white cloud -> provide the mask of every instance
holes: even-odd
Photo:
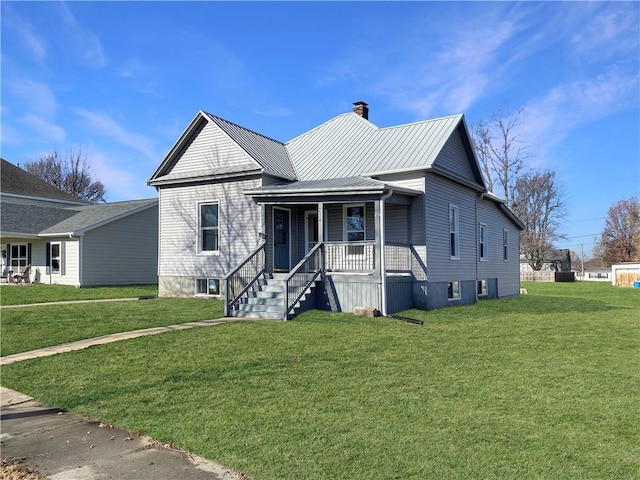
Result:
[[[2,19],[2,24],[3,28],[7,28],[14,32],[15,36],[21,40],[15,44],[22,46],[27,50],[35,62],[40,63],[45,59],[47,51],[45,42],[36,30],[32,24],[17,14],[14,10],[3,4]]]
[[[147,137],[127,130],[111,117],[107,114],[94,112],[81,108],[73,108],[72,110],[75,114],[84,119],[93,130],[104,136],[112,139],[150,158],[157,158],[153,148],[153,142]]]
[[[44,138],[39,140],[56,141],[63,141],[66,137],[66,133],[63,128],[51,122],[46,121],[41,117],[31,114],[27,114],[20,119],[21,123],[25,124],[38,132]]]
[[[24,110],[39,116],[49,118],[53,117],[58,107],[56,99],[50,87],[45,83],[32,80],[28,78],[10,80],[6,86],[9,93],[21,98],[24,103]]]
[[[101,68],[105,66],[107,62],[100,39],[92,32],[82,27],[68,6],[63,2],[57,4],[57,9],[62,21],[62,25],[65,27],[67,40],[73,44],[73,53],[79,56],[84,64],[89,67],[96,68]]]
[[[115,158],[123,158],[121,153],[114,154],[96,153],[90,154],[91,165],[91,169],[94,179],[99,180],[105,186],[107,201],[119,201],[144,198],[150,198],[156,195],[155,191],[145,184],[146,178],[143,178],[138,171],[135,171],[135,163],[129,162],[124,166],[116,164]]]
[[[560,85],[552,89],[543,97],[530,101],[523,110],[523,129],[522,134],[529,144],[551,146],[559,143],[565,139],[572,130],[586,123],[598,120],[628,109],[637,107],[640,82],[639,72],[626,72],[614,67],[602,74],[592,78],[582,79]]]

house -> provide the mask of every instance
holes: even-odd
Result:
[[[570,251],[569,249],[551,249],[544,257],[541,270],[543,271],[570,272],[572,269]],[[520,272],[530,272],[534,271],[522,254],[520,257]]]
[[[158,199],[151,199],[97,204],[93,205],[78,199],[54,187],[5,160],[0,161],[0,248],[2,252],[2,281],[10,281],[13,275],[21,274],[27,266],[31,267],[26,282],[65,284],[79,287],[104,285],[157,284]]]
[[[625,262],[618,264],[612,265],[611,268],[612,275],[611,276],[612,285],[618,287],[629,287],[640,288],[640,263],[636,262]]]
[[[159,260],[159,292],[161,296],[224,295],[227,315],[288,318],[307,308],[348,311],[362,305],[389,314],[413,307],[425,309],[475,302],[479,298],[505,298],[519,295],[519,232],[524,227],[499,198],[487,191],[462,114],[382,129],[368,120],[368,104],[357,101],[352,112],[339,115],[284,144],[204,111],[198,113],[147,182],[159,191],[160,219]]]

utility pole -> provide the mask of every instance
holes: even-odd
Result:
[[[584,280],[584,250],[582,242],[581,244],[581,280],[585,281]]]

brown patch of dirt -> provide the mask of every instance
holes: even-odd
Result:
[[[37,472],[30,469],[22,464],[22,459],[16,458],[14,459],[2,457],[0,460],[0,480],[46,480],[47,477]]]

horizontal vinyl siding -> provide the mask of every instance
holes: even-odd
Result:
[[[212,172],[221,167],[227,168],[235,166],[246,166],[250,168],[256,168],[256,164],[248,158],[248,156],[213,123],[208,123],[202,130],[194,140],[187,148],[171,171],[171,175],[189,175],[199,172]]]
[[[475,193],[443,178],[428,174],[426,185],[426,232],[429,282],[470,280],[476,278],[476,235]],[[460,253],[458,261],[450,259],[449,236],[449,204],[459,207],[459,247]]]
[[[385,241],[391,243],[398,243],[407,244],[409,241],[410,222],[409,218],[408,207],[400,205],[385,205]]]
[[[157,284],[158,240],[158,210],[156,206],[112,222],[88,232],[84,235],[82,251],[82,286],[107,285],[147,284]]]
[[[246,190],[258,188],[261,180],[255,179],[233,182],[160,189],[160,248],[159,275],[166,276],[210,277],[220,278],[260,244],[259,233],[264,233],[262,222],[262,208],[242,193]],[[219,202],[220,227],[219,234],[220,250],[219,254],[206,253],[202,254],[198,253],[198,204],[210,202]]]
[[[519,260],[519,231],[513,224],[498,208],[494,202],[484,199],[478,201],[478,224],[482,223],[487,226],[487,261],[480,261],[478,267],[478,279],[485,279],[497,278],[498,283],[498,295],[501,297],[517,295],[520,287]],[[503,258],[503,231],[506,227],[509,233],[509,260],[505,262]]]
[[[8,243],[31,243],[31,260],[30,281],[34,282],[38,280],[42,283],[47,284],[54,284],[78,286],[79,284],[78,263],[79,239],[75,238],[63,237],[65,238],[51,238],[44,240],[33,240],[26,242],[13,241]],[[64,275],[57,274],[53,275],[47,274],[47,242],[60,242],[64,254],[62,258],[62,268]],[[39,280],[37,276],[39,270]]]
[[[472,182],[476,182],[471,166],[470,161],[463,144],[459,131],[457,129],[449,138],[435,160],[434,165],[445,169],[454,173],[463,178]]]
[[[412,171],[408,172],[398,173],[376,176],[375,179],[394,185],[405,188],[409,188],[418,191],[424,192],[425,188],[425,175],[424,171]]]

